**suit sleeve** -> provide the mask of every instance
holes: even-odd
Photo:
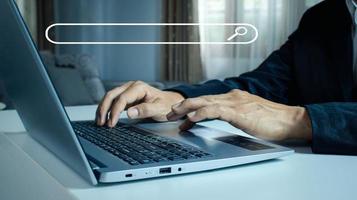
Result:
[[[307,105],[305,106],[309,114],[311,120],[313,132],[312,149],[314,153],[339,154],[346,154],[357,155],[357,103],[326,103],[324,104],[319,104]]]

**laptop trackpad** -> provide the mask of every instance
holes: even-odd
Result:
[[[222,143],[214,138],[228,136],[232,136],[232,133],[225,132],[209,128],[203,126],[197,125],[188,131],[182,131],[178,128],[182,121],[176,122],[154,123],[142,123],[135,125],[141,128],[148,130],[153,133],[161,136],[166,137],[172,138],[186,143],[194,146],[199,147],[215,146]]]
[[[217,140],[239,147],[249,150],[253,151],[269,149],[274,148],[265,144],[258,143],[253,141],[253,139],[237,135],[230,135],[232,136],[227,136],[215,138]]]
[[[187,131],[182,131],[178,128],[182,121],[176,121],[176,122],[154,123],[139,123],[135,125],[144,129],[149,130],[154,133],[159,135],[178,138],[187,137],[198,137],[210,139],[213,139],[217,137],[228,136],[233,134],[225,132],[219,130],[213,129],[206,127],[198,125],[195,126],[191,129]]]

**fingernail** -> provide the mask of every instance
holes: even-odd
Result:
[[[100,120],[101,125],[104,125],[105,124],[105,120],[104,116],[101,115]]]
[[[134,119],[138,117],[139,113],[138,109],[136,108],[130,108],[128,111],[128,116],[132,119]]]
[[[194,117],[196,113],[196,111],[189,113],[186,115],[190,118]]]

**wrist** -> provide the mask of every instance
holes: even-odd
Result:
[[[304,107],[294,107],[294,109],[292,113],[292,122],[291,133],[289,138],[291,139],[295,139],[302,140],[311,141],[312,139],[312,127],[310,118],[307,111]]]

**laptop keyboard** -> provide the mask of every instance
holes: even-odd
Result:
[[[112,128],[96,126],[93,121],[82,121],[80,122],[74,122],[73,125],[76,134],[105,150],[129,164],[132,165],[147,164],[161,162],[195,159],[204,158],[212,155],[190,145],[185,144],[163,137],[129,125],[119,123],[116,127]]]

